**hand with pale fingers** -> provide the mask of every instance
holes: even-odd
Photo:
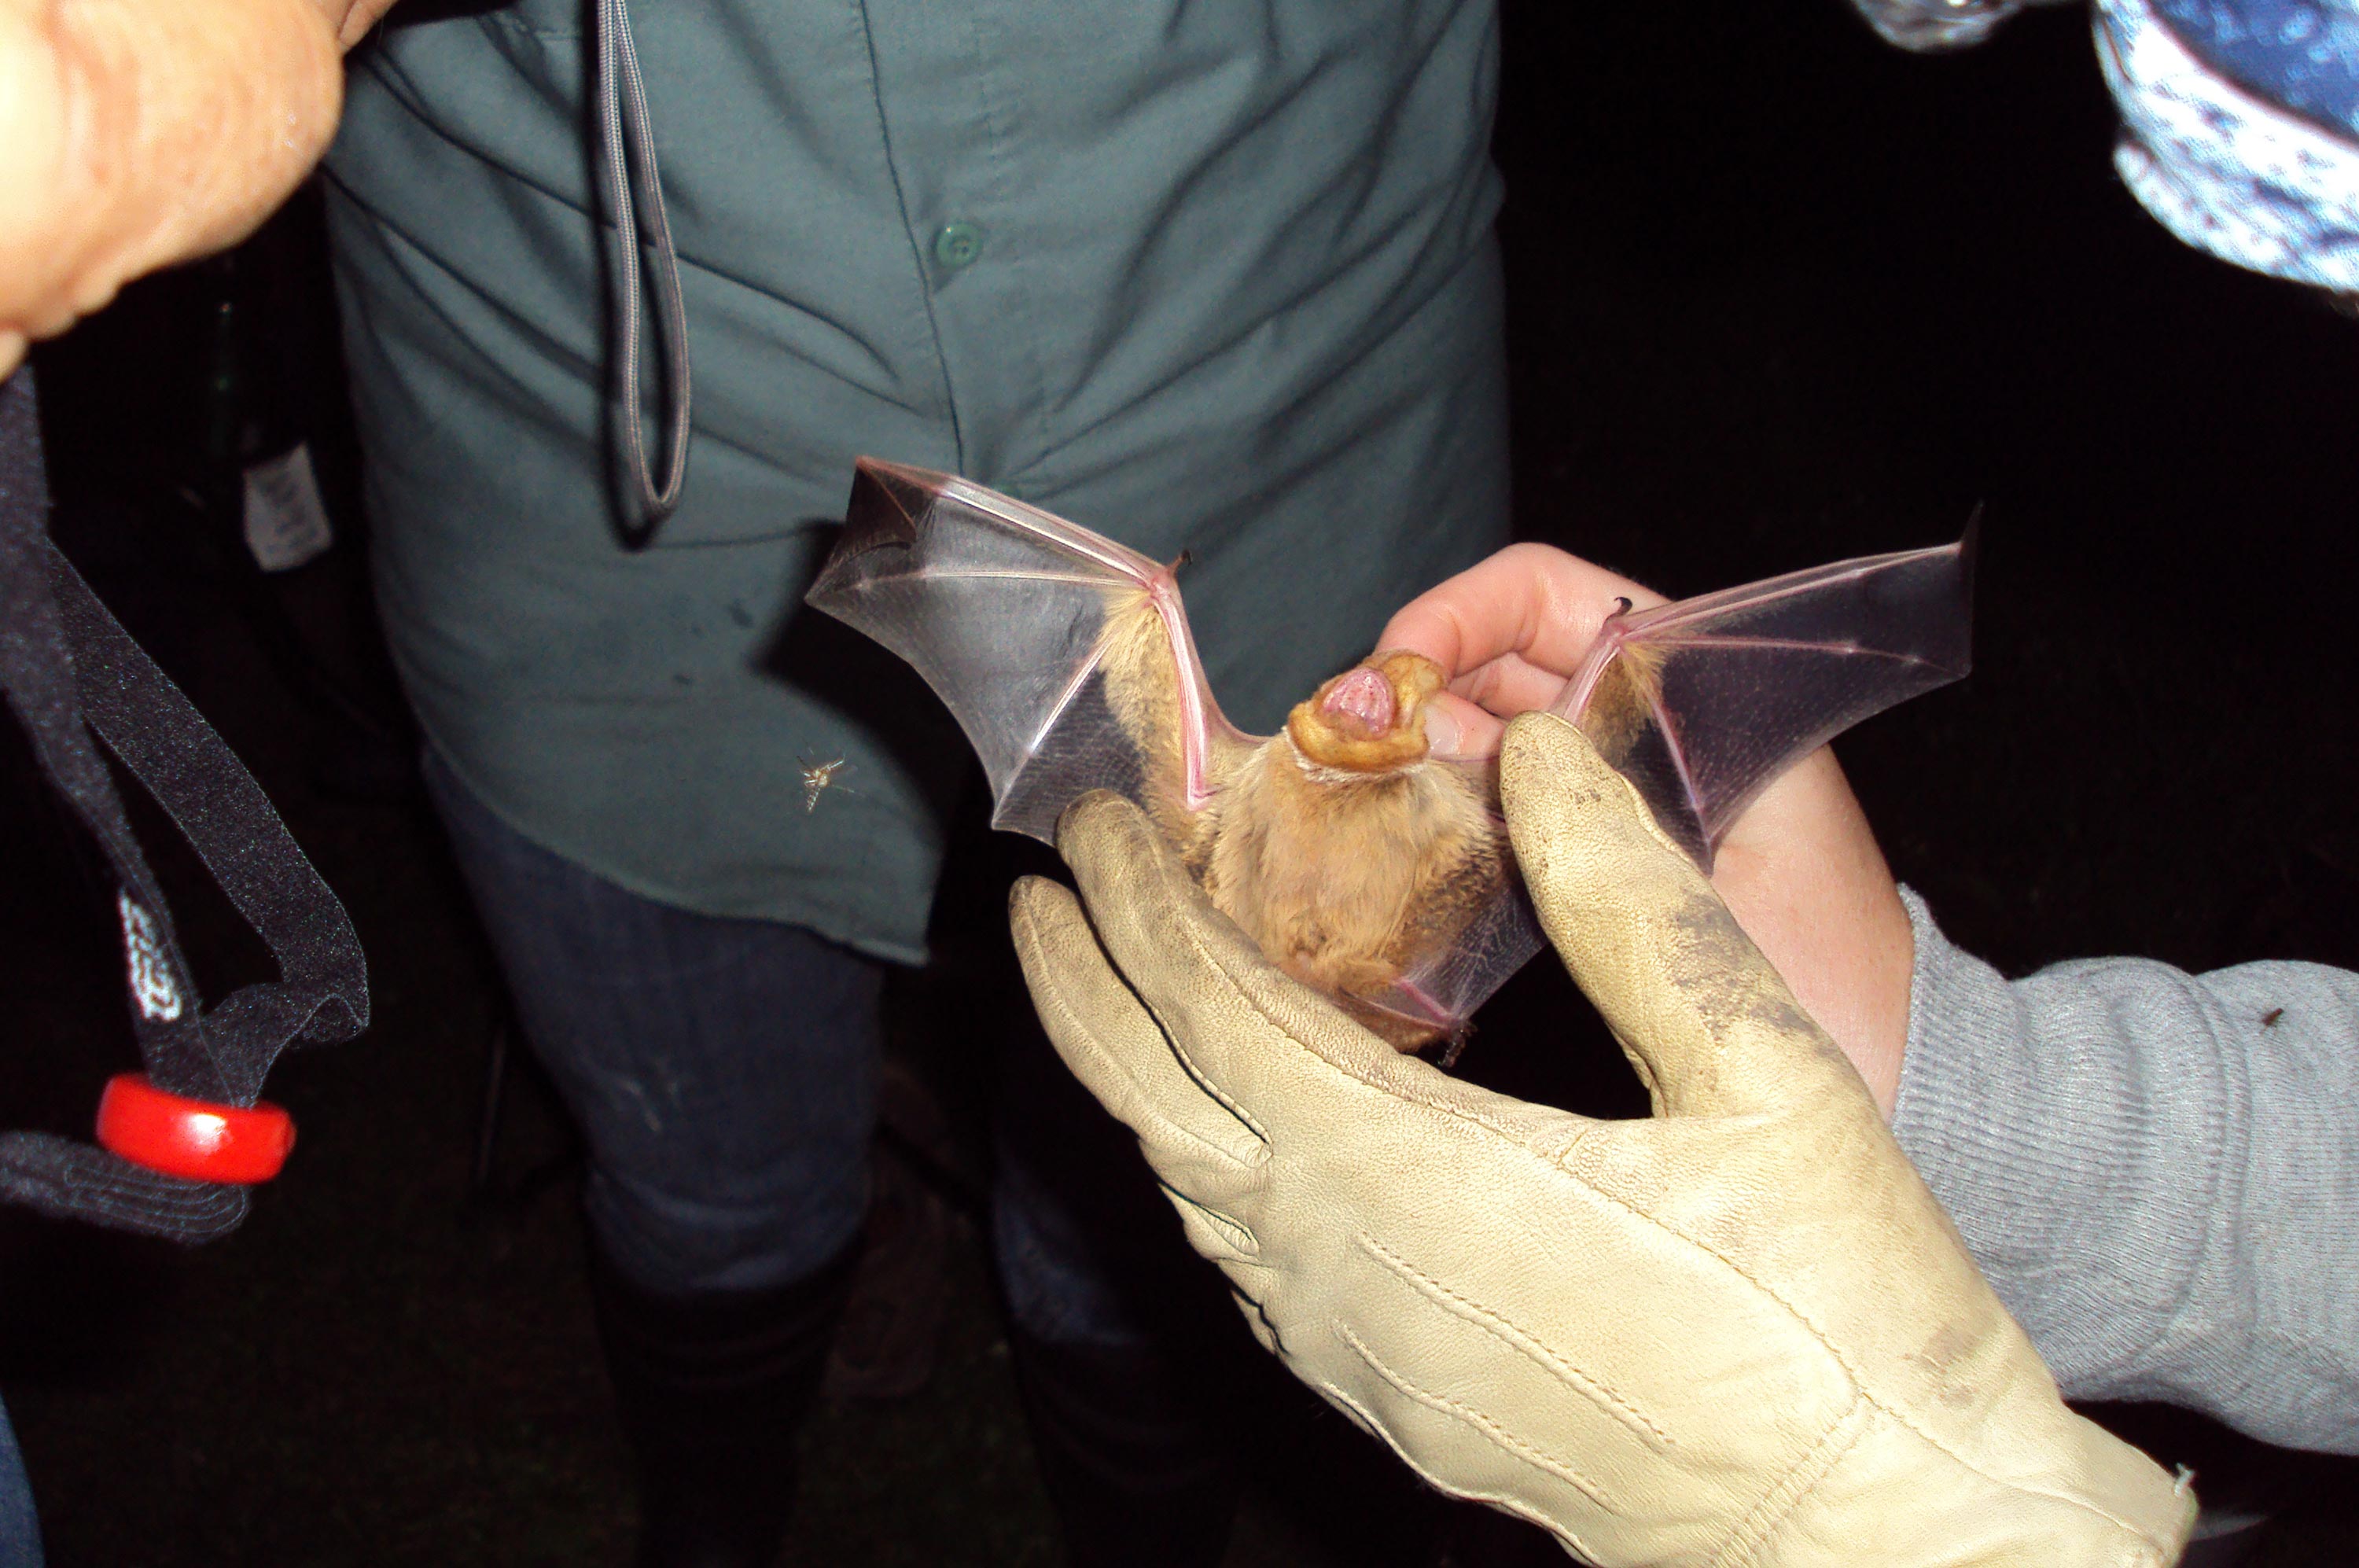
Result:
[[[1741,925],[1787,981],[1804,1006],[1852,1059],[1887,1118],[1895,1105],[1908,1042],[1915,943],[1911,925],[1880,848],[1831,749],[1821,748],[1773,783],[1745,811],[1718,847],[1712,880]],[[1422,653],[1450,673],[1450,689],[1429,708],[1428,735],[1438,753],[1468,757],[1495,754],[1507,719],[1552,705],[1621,600],[1641,609],[1666,603],[1660,594],[1559,549],[1522,543],[1510,547],[1419,596],[1391,618],[1376,646]]]
[[[1113,796],[1092,796],[1069,811],[1059,840],[1082,894],[1027,879],[1013,898],[1016,942],[1046,1029],[1071,1068],[1138,1137],[1199,1250],[1223,1269],[1262,1343],[1439,1487],[1536,1520],[1588,1562],[1821,1568],[1852,1564],[2151,1568],[2177,1561],[2194,1499],[2143,1455],[2067,1410],[2038,1355],[1993,1294],[1891,1138],[1859,1078],[1624,782],[1569,724],[1536,714],[1509,728],[1501,765],[1509,827],[1547,931],[1649,1086],[1654,1118],[1599,1122],[1484,1092],[1399,1053],[1277,969],[1213,908],[1143,814]]]
[[[223,249],[245,236],[288,198],[326,148],[341,113],[342,54],[381,18],[394,0],[80,0],[62,5],[41,0],[0,0],[0,376],[14,369],[30,340],[55,335],[107,303],[123,285],[151,270]]]

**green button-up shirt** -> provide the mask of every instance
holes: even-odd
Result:
[[[1506,500],[1495,174],[1487,158],[1497,32],[1488,0],[974,0],[950,6],[914,0],[641,0],[634,22],[682,273],[695,376],[694,443],[684,505],[647,549],[630,548],[617,522],[606,347],[613,230],[603,228],[582,92],[594,55],[580,0],[527,0],[477,16],[397,22],[357,64],[331,169],[333,226],[387,631],[427,733],[473,789],[526,835],[637,892],[706,912],[789,919],[887,957],[919,956],[947,803],[968,776],[967,748],[930,695],[898,664],[799,603],[840,517],[856,453],[962,472],[1165,558],[1192,552],[1182,583],[1216,693],[1240,724],[1266,731],[1321,677],[1360,657],[1392,607],[1505,539]],[[844,761],[807,811],[802,768]]]

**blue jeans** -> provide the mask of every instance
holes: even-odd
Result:
[[[879,1062],[882,964],[788,923],[704,916],[639,897],[527,840],[479,801],[429,747],[423,774],[506,978],[523,1031],[580,1128],[588,1149],[584,1203],[595,1244],[612,1265],[649,1291],[671,1295],[771,1289],[810,1275],[851,1244],[865,1216]]]
[[[429,746],[423,776],[498,957],[528,1042],[549,1073],[588,1146],[585,1204],[595,1245],[610,1263],[649,1291],[678,1296],[777,1287],[814,1273],[853,1240],[864,1218],[880,1056],[882,964],[786,922],[700,915],[638,896],[525,839],[474,796]],[[1020,992],[998,1004],[1014,1012],[1011,1114],[1002,1116],[992,1228],[1003,1281],[1016,1322],[1052,1343],[1125,1344],[1153,1332],[1136,1306],[1170,1293],[1132,1264],[1134,1254],[1200,1273],[1128,1138],[1050,1058]]]
[[[43,1552],[38,1519],[19,1449],[5,1409],[0,1409],[0,1568],[42,1568]]]

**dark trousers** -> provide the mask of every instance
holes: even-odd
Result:
[[[429,749],[424,777],[500,961],[528,1041],[556,1083],[587,1145],[586,1211],[600,1255],[641,1289],[674,1295],[772,1289],[814,1273],[848,1246],[864,1219],[879,1062],[882,964],[792,924],[700,915],[639,896],[527,840],[492,811]],[[1048,1051],[1020,986],[977,998],[974,1040],[1005,1050],[1009,1072],[1001,1106],[992,1233],[1016,1322],[1041,1341],[1101,1346],[1134,1345],[1159,1333],[1176,1296],[1218,1301],[1217,1276],[1192,1258],[1127,1134],[1103,1114]]]

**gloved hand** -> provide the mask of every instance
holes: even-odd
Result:
[[[1207,900],[1147,818],[1115,797],[1091,797],[1069,811],[1059,841],[1086,901],[1037,878],[1014,894],[1016,942],[1045,1025],[1072,1071],[1138,1135],[1198,1249],[1223,1268],[1262,1343],[1440,1488],[1527,1517],[1596,1564],[2142,1566],[2176,1562],[2195,1501],[2147,1457],[2066,1410],[2037,1353],[1990,1290],[1842,1054],[1799,1009],[1692,865],[1664,838],[1631,789],[1560,720],[1527,714],[1509,730],[1502,773],[1510,831],[1547,930],[1654,1094],[1654,1119],[1599,1122],[1484,1092],[1397,1053],[1269,964]]]

